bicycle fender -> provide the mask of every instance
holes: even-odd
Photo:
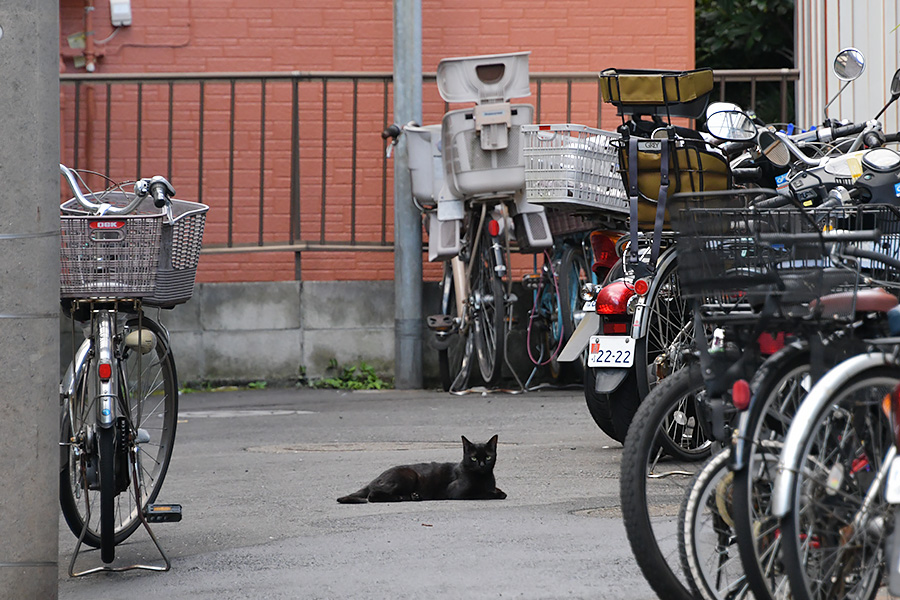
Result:
[[[792,492],[796,475],[803,459],[803,448],[814,424],[813,419],[818,412],[831,401],[833,395],[844,382],[870,368],[894,364],[889,354],[880,352],[854,356],[842,362],[827,372],[813,387],[802,402],[794,417],[784,441],[784,445],[776,472],[776,478],[772,496],[772,514],[778,518],[783,518],[791,511]]]
[[[572,362],[579,359],[584,349],[588,346],[591,336],[595,335],[599,331],[600,317],[596,312],[586,312],[584,316],[557,358],[558,362]]]
[[[61,401],[65,398],[74,395],[76,383],[85,364],[87,356],[91,346],[89,339],[85,339],[77,350],[71,363],[69,364],[60,384],[60,389]]]
[[[647,329],[650,315],[650,311],[646,310],[647,302],[657,294],[662,283],[660,278],[654,276],[649,290],[646,296],[636,305],[632,323],[631,337],[638,339],[645,336]],[[676,249],[673,248],[663,253],[658,262],[657,273],[661,272],[667,268],[670,264],[676,260],[677,254]]]
[[[616,390],[621,384],[631,370],[626,368],[592,368],[595,373],[595,392],[607,394]]]

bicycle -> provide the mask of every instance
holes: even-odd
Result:
[[[424,217],[428,240],[428,260],[443,262],[439,312],[426,317],[427,326],[434,334],[433,345],[437,350],[442,388],[446,391],[463,394],[476,381],[475,364],[482,383],[490,388],[499,384],[506,355],[506,340],[515,299],[508,267],[514,234],[520,252],[541,252],[553,244],[543,209],[524,200],[525,181],[522,127],[532,122],[534,107],[527,104],[510,104],[511,99],[529,96],[528,52],[445,59],[438,64],[438,89],[445,102],[473,102],[476,107],[452,110],[444,114],[441,125],[390,125],[381,136],[396,141],[402,133],[407,133],[413,198]]]
[[[841,298],[825,301],[823,294],[838,285],[858,285],[859,275],[823,260],[830,256],[824,241],[846,242],[874,239],[868,231],[829,231],[834,227],[846,229],[848,224],[863,226],[873,214],[847,209],[825,210],[819,221],[798,210],[757,210],[739,198],[756,195],[760,190],[682,195],[673,199],[682,210],[673,213],[673,222],[685,257],[679,267],[684,296],[695,300],[695,337],[707,343],[685,351],[690,366],[667,378],[643,401],[630,428],[623,457],[622,494],[626,528],[640,567],[665,590],[657,592],[666,597],[690,598],[690,578],[670,568],[675,538],[667,535],[662,521],[651,518],[653,505],[665,497],[684,498],[689,489],[678,486],[685,476],[691,475],[697,467],[682,463],[662,472],[657,469],[666,453],[684,461],[676,442],[690,440],[695,459],[703,457],[700,451],[731,440],[731,424],[735,414],[731,399],[733,382],[753,374],[764,356],[773,350],[762,346],[769,334],[786,334],[798,331],[796,324],[813,315],[813,328],[820,324],[819,311],[829,308],[824,320],[834,319]],[[853,321],[854,306],[844,301],[847,318]],[[724,208],[703,206],[711,200],[722,200]],[[707,589],[715,589],[715,582],[703,581]],[[799,233],[793,243],[788,239],[793,231]],[[738,556],[732,543],[731,558]],[[732,523],[743,516],[735,514]],[[820,226],[830,233],[821,234]]]
[[[181,521],[181,505],[155,503],[170,462],[177,424],[178,390],[176,367],[165,327],[143,313],[145,308],[170,308],[191,298],[208,205],[174,199],[175,190],[165,178],[158,176],[136,182],[130,193],[120,183],[100,192],[91,192],[81,175],[61,164],[59,168],[75,197],[61,205],[60,296],[65,312],[82,326],[85,339],[75,351],[60,385],[61,417],[60,506],[66,522],[78,540],[67,571],[74,577],[102,571],[148,570],[165,571],[172,566],[149,524]],[[112,566],[117,547],[143,525],[163,560],[163,565]],[[83,543],[100,549],[101,566],[78,572],[74,568]]]

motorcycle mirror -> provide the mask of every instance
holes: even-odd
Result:
[[[865,58],[861,51],[855,48],[849,47],[840,51],[836,57],[833,66],[833,71],[836,77],[843,81],[852,81],[860,77],[865,70],[866,63]]]
[[[740,111],[741,109],[738,105],[728,102],[715,102],[708,105],[705,115],[707,119],[714,114],[718,112],[727,111]]]
[[[782,140],[778,138],[775,134],[767,130],[762,130],[759,134],[757,141],[761,152],[772,164],[778,167],[787,167],[790,163],[790,155],[789,150]]]
[[[881,116],[900,96],[900,68],[894,74],[890,85],[891,97],[889,100],[881,110],[873,119],[878,120]]]
[[[828,101],[823,109],[826,121],[828,121],[828,109],[850,83],[861,76],[865,69],[866,64],[864,55],[857,48],[849,47],[840,51],[836,57],[833,64],[833,73],[840,80],[845,83],[841,86],[836,94]]]
[[[730,141],[745,141],[754,139],[757,134],[757,130],[751,119],[744,113],[738,110],[724,110],[709,115],[706,124],[707,129],[711,135],[719,139]]]

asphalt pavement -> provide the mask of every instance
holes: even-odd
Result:
[[[548,390],[516,394],[498,392],[458,396],[430,391],[353,392],[291,388],[182,394],[174,456],[158,502],[181,503],[184,521],[153,526],[173,565],[169,572],[106,573],[71,579],[66,571],[76,539],[60,519],[59,598],[66,600],[126,598],[187,599],[478,599],[485,598],[649,600],[655,597],[634,563],[621,520],[618,475],[622,448],[593,425],[580,390]],[[458,461],[462,456],[461,434],[474,441],[487,441],[494,433],[499,435],[496,481],[509,496],[506,500],[340,505],[335,498],[356,490],[391,465],[433,461]],[[146,560],[158,564],[150,538],[141,529],[118,549],[117,565]],[[79,555],[78,568],[100,564],[97,551]]]

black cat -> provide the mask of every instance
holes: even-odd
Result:
[[[497,435],[494,435],[486,444],[474,444],[462,436],[464,455],[461,463],[425,463],[397,466],[388,469],[359,491],[337,499],[339,503],[396,502],[400,501],[441,500],[504,499],[507,495],[496,487],[493,471],[496,457]]]

